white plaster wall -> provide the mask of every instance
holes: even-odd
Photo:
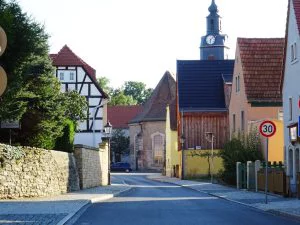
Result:
[[[87,77],[86,77],[84,82],[92,82],[92,81],[89,77],[88,75]]]
[[[103,128],[103,121],[101,120],[95,120],[95,124],[93,127],[90,128],[94,129],[92,128],[94,127],[95,130],[102,130]],[[89,123],[90,125],[91,127],[93,120],[91,118]]]
[[[284,120],[284,141],[287,166],[287,175],[292,176],[291,185],[292,191],[295,191],[296,185],[296,176],[295,165],[293,168],[293,174],[289,174],[290,168],[289,161],[289,156],[288,152],[289,148],[294,149],[291,145],[289,138],[289,130],[287,127],[287,125],[298,121],[298,116],[300,115],[300,111],[298,107],[298,102],[300,94],[300,90],[299,86],[300,82],[300,47],[299,31],[297,25],[293,5],[291,0],[290,14],[289,19],[288,32],[286,54],[286,58],[284,78],[283,93],[283,98]],[[295,41],[297,44],[297,60],[291,63],[291,46]],[[293,108],[292,112],[293,116],[292,120],[289,120],[289,114],[290,116],[289,107],[289,98],[292,97],[293,104]],[[295,163],[295,152],[293,149],[293,162]]]
[[[100,92],[96,87],[97,86],[93,85],[91,87],[91,95],[98,95],[102,96]]]
[[[83,87],[80,94],[84,96],[88,96],[88,88],[89,84],[83,84]],[[80,89],[82,87],[79,87],[79,91]]]
[[[76,88],[75,84],[68,84],[68,91],[71,91],[76,89]]]
[[[103,108],[99,108],[98,112],[97,113],[96,117],[103,117]],[[93,111],[94,107],[91,108],[90,106],[89,114],[90,112],[89,117],[92,118],[93,118],[93,114],[94,112]]]
[[[77,74],[78,78],[77,76],[78,82],[83,82],[84,76],[85,76],[85,72],[81,67],[77,67]]]
[[[100,99],[98,98],[89,98],[89,105],[92,106],[97,106],[99,103]]]
[[[74,144],[79,144],[95,147],[97,147],[100,142],[101,144],[101,141],[102,133],[96,133],[95,131],[95,145],[93,146],[93,134],[92,132],[90,133],[76,133],[75,135]]]
[[[82,121],[84,122],[79,122],[78,129],[81,130],[86,130],[87,129],[87,125],[86,121]]]

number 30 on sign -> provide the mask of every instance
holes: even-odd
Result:
[[[265,121],[263,122],[262,122],[259,128],[260,133],[265,137],[268,137],[266,138],[273,136],[276,132],[276,125],[271,121]]]

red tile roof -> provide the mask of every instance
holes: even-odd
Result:
[[[87,73],[94,78],[96,77],[96,71],[89,65],[85,62],[79,57],[66,45],[56,54],[50,54],[50,58],[52,59],[53,63],[53,65],[58,66],[82,66]]]
[[[108,98],[108,96],[102,89],[98,83],[96,79],[96,73],[95,69],[94,69],[79,57],[66,45],[56,54],[48,54],[51,59],[54,66],[81,66],[92,80],[93,80],[97,88],[102,94],[104,98]]]
[[[241,61],[243,72],[245,86],[245,90],[247,98],[249,102],[253,101],[264,102],[282,102],[281,85],[282,74],[283,68],[284,50],[285,38],[238,38],[238,45],[240,53]]]
[[[293,3],[295,14],[296,19],[299,33],[300,35],[300,0],[293,0]]]
[[[108,116],[108,119],[114,128],[120,129],[124,129],[128,128],[128,122],[132,119],[138,114],[142,112],[142,108],[143,109],[141,105],[135,105],[131,106],[108,106],[107,112]]]

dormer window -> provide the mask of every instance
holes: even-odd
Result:
[[[293,43],[291,46],[291,60],[292,62],[296,60],[297,58],[297,47],[296,43]]]
[[[64,80],[64,73],[62,71],[60,74],[60,80]]]
[[[70,80],[74,80],[74,73],[72,71],[70,74]]]

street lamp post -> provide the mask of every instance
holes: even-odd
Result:
[[[205,132],[206,136],[208,141],[211,142],[211,164],[210,168],[211,168],[210,172],[211,178],[211,183],[213,183],[213,174],[214,166],[213,161],[214,153],[213,155],[214,143],[214,136],[212,132]]]
[[[181,148],[182,160],[181,177],[182,181],[184,178],[184,165],[185,167],[184,160],[184,148],[185,138],[182,134],[180,138]]]
[[[104,131],[108,140],[108,185],[112,184],[111,183],[110,174],[110,141],[112,130],[112,126],[110,122],[108,121],[106,125],[104,127]]]

